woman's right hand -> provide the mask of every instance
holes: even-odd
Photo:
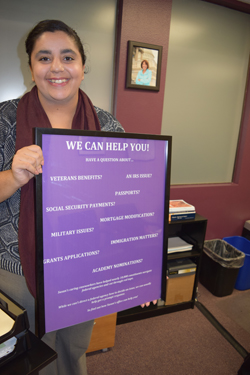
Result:
[[[16,153],[13,159],[12,166],[12,172],[14,180],[18,188],[24,185],[32,178],[36,175],[42,173],[42,167],[44,164],[44,160],[42,151],[40,147],[36,145],[32,145],[19,149]]]
[[[44,164],[44,160],[42,151],[40,147],[36,145],[32,145],[18,150],[15,155],[13,159],[12,165],[12,169],[0,172],[0,203],[4,201],[13,195],[17,190],[28,182],[35,175],[42,173],[42,167]]]

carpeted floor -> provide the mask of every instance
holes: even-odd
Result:
[[[106,353],[100,352],[92,353],[87,356],[88,375],[156,375],[160,374],[173,375],[235,375],[243,362],[243,358],[235,349],[213,326],[196,307],[192,309],[187,310],[117,326],[115,346]],[[230,332],[240,343],[246,350],[250,351],[250,333],[227,314],[230,309],[222,302],[231,299],[227,297],[215,297],[201,285],[199,285],[199,301],[205,305],[215,316]],[[239,295],[236,291],[230,298]],[[244,295],[248,298],[250,291]]]
[[[198,301],[202,303],[213,315],[234,338],[250,353],[250,290],[240,291],[234,289],[232,294],[228,296],[221,297],[217,297],[213,295],[201,284],[199,284],[198,293]]]
[[[249,291],[246,295],[246,293],[235,294],[231,299],[222,300],[217,302],[217,306],[231,319],[245,330],[250,334],[250,295]]]

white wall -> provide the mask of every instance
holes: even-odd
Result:
[[[173,136],[173,142],[171,184],[210,183],[231,182],[232,178],[240,124],[249,59],[250,43],[250,15],[220,6],[197,0],[173,0],[167,70],[163,113],[162,134],[168,134]]]
[[[116,8],[116,0],[31,0],[0,0],[0,89],[0,102],[10,99],[19,97],[32,88],[32,83],[28,65],[28,61],[24,45],[27,34],[36,23],[44,19],[58,19],[63,21],[76,30],[82,41],[86,52],[87,58],[86,66],[88,71],[82,84],[81,88],[87,93],[94,104],[111,112],[112,104],[113,76],[114,47]]]

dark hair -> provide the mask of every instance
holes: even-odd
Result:
[[[75,30],[74,30],[63,22],[58,20],[44,20],[40,22],[39,22],[29,33],[25,43],[26,49],[26,51],[29,57],[29,58],[28,62],[31,67],[31,55],[34,48],[34,46],[38,38],[45,32],[49,32],[62,31],[66,33],[67,35],[73,39],[81,55],[83,65],[85,64],[86,58],[81,40],[80,39]]]
[[[145,62],[147,66],[147,69],[149,69],[149,62],[148,61],[144,59],[141,63],[141,69],[142,67],[143,62]]]

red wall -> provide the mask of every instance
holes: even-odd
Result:
[[[120,4],[120,22],[118,36],[117,58],[119,62],[116,74],[115,111],[116,116],[127,132],[131,132],[157,134],[161,134],[161,128],[166,72],[172,0],[123,0]],[[241,235],[242,229],[246,220],[250,220],[250,80],[247,86],[247,93],[242,122],[242,130],[235,171],[234,183],[230,184],[194,185],[171,186],[170,199],[183,199],[196,206],[196,211],[208,219],[206,239],[221,238],[228,236]],[[163,53],[161,79],[159,92],[125,89],[126,75],[127,45],[128,40],[131,40],[159,45],[163,45]]]
[[[120,48],[118,52],[119,58],[119,69],[117,73],[116,111],[114,113],[127,132],[131,132],[157,134],[161,134],[161,128],[166,70],[169,35],[172,0],[124,0],[122,8],[122,18],[120,40]],[[162,67],[162,72],[159,92],[133,89],[125,89],[126,79],[127,53],[127,43],[129,40],[163,46]]]

